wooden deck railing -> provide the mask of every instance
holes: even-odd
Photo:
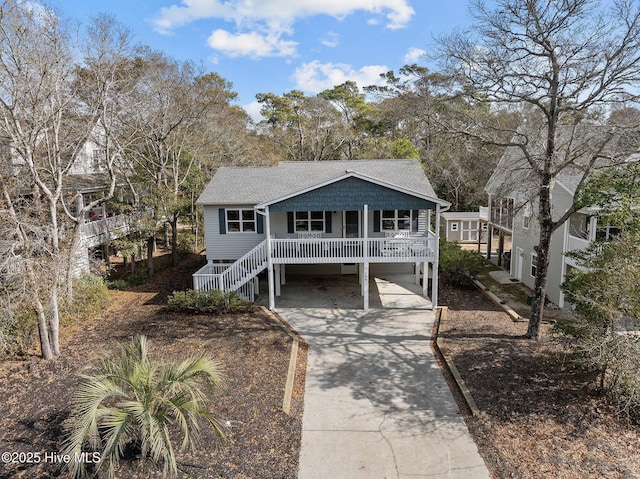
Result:
[[[262,271],[267,267],[267,242],[263,241],[258,245],[232,264],[210,263],[206,265],[193,275],[193,279],[194,289],[207,291],[211,290],[232,291],[237,291],[240,296],[244,298],[252,301],[254,287],[251,281]]]
[[[81,229],[86,247],[94,247],[104,243],[112,239],[116,239],[129,233],[132,218],[126,215],[116,215],[116,216],[104,218],[99,220],[88,222],[81,225]]]

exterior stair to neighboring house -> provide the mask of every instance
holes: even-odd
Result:
[[[267,269],[267,241],[264,240],[243,256],[231,264],[219,263],[209,263],[193,275],[194,289],[199,290],[218,290],[226,292],[236,292],[240,298],[250,301],[254,301],[258,292],[258,274]]]

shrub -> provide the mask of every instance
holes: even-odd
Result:
[[[243,310],[248,307],[249,303],[239,298],[235,292],[229,292],[225,293],[219,290],[203,291],[193,289],[185,291],[177,291],[168,297],[168,304],[171,309],[177,311],[195,313],[220,314],[235,312]]]
[[[38,330],[36,312],[27,308],[21,307],[16,310],[5,308],[0,312],[0,356],[5,356],[9,357],[14,356],[25,355],[37,337]]]
[[[464,286],[473,286],[476,275],[482,271],[485,261],[483,257],[476,251],[462,250],[459,244],[454,242],[449,242],[441,239],[440,244],[439,269],[439,274],[443,280],[455,285]]]
[[[71,321],[75,319],[95,316],[101,310],[106,306],[109,298],[109,292],[106,284],[102,277],[96,275],[88,274],[73,279],[73,300],[70,304],[64,305],[61,311],[61,320],[63,323]]]
[[[147,281],[148,277],[146,270],[140,267],[132,273],[126,277],[126,284],[134,286],[143,284]]]
[[[122,290],[126,289],[128,286],[128,282],[122,279],[118,279],[118,280],[111,281],[107,281],[106,284],[108,289],[117,290]]]
[[[109,477],[113,477],[120,460],[127,450],[133,449],[144,459],[151,458],[155,463],[163,461],[163,476],[177,477],[177,469],[174,443],[176,433],[182,436],[180,450],[194,449],[199,440],[200,421],[204,420],[213,428],[215,440],[212,445],[217,446],[224,438],[225,425],[209,410],[211,394],[220,388],[223,379],[220,364],[205,353],[178,362],[164,362],[151,357],[146,336],[137,336],[130,343],[120,347],[117,354],[106,354],[93,362],[88,373],[80,375],[79,383],[72,397],[72,413],[67,429],[64,453],[77,458],[82,452],[89,450],[100,454],[100,461],[96,466],[98,474],[103,467],[107,467]],[[72,477],[85,477],[87,473],[84,462],[73,460],[66,465]]]

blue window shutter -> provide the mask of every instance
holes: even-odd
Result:
[[[256,211],[256,224],[257,234],[264,234],[264,219],[263,215],[259,214]]]
[[[417,232],[418,230],[418,224],[419,210],[412,210],[412,214],[411,231]]]
[[[226,218],[225,209],[221,208],[218,209],[219,217],[219,233],[222,234],[226,234]]]
[[[294,232],[294,213],[292,212],[287,212],[287,230],[289,234],[293,234]]]
[[[325,232],[328,233],[332,233],[332,212],[330,211],[326,211],[324,212],[325,220]]]
[[[374,210],[373,221],[373,231],[376,232],[380,232],[381,212],[380,210]]]

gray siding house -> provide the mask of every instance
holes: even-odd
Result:
[[[449,207],[448,203],[437,198],[419,163],[412,160],[353,160],[349,161],[284,162],[268,167],[225,167],[218,170],[197,201],[204,209],[207,265],[193,275],[194,289],[235,291],[252,301],[257,293],[257,275],[266,269],[269,286],[269,306],[273,309],[286,275],[301,272],[344,274],[358,274],[362,285],[364,308],[368,310],[368,287],[370,275],[380,271],[414,272],[418,283],[422,282],[425,296],[430,295],[434,309],[437,304],[438,235],[440,213]]]
[[[500,240],[497,250],[499,254],[498,261],[503,260],[512,277],[533,289],[536,270],[536,248],[539,238],[538,221],[536,215],[538,208],[538,198],[531,167],[517,147],[508,147],[504,153],[485,188],[488,195],[488,212],[489,240],[487,258],[492,254],[491,239],[493,231],[498,231]],[[595,239],[609,239],[616,231],[604,225],[599,225],[595,216],[596,208],[585,207],[572,214],[566,222],[553,233],[546,291],[547,298],[559,307],[566,307],[561,286],[571,269],[580,267],[568,253],[586,249]],[[553,220],[559,218],[571,208],[576,191],[584,173],[579,160],[562,169],[551,188]],[[557,141],[559,148],[571,141],[589,141],[589,135],[576,139],[571,128],[560,129]],[[511,236],[511,250],[503,254],[504,237]],[[586,132],[593,137],[598,134],[598,130],[594,128]],[[605,165],[604,161],[597,164]]]

